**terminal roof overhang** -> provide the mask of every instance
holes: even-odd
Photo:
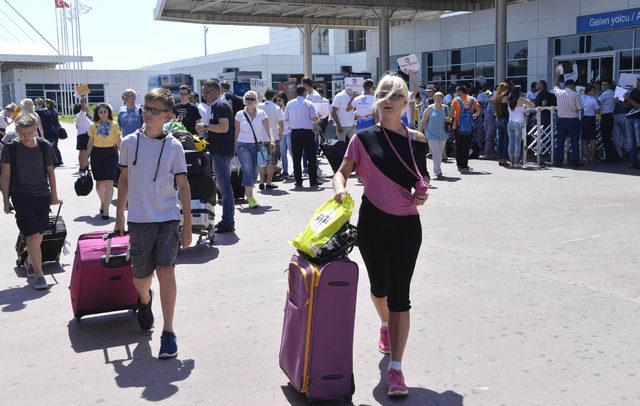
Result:
[[[272,26],[300,26],[307,24],[314,26],[341,28],[375,28],[379,27],[378,8],[387,6],[391,12],[390,25],[396,25],[419,22],[439,17],[445,12],[476,11],[494,7],[496,0],[473,0],[469,1],[455,0],[158,0],[153,17],[158,20],[204,24]]]

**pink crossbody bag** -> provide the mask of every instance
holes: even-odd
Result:
[[[409,135],[409,130],[405,127],[407,134],[407,139],[408,141],[410,154],[413,162],[414,169],[411,169],[409,165],[405,162],[396,149],[390,140],[382,124],[380,126],[387,141],[389,145],[395,154],[398,159],[407,170],[418,179],[414,186],[414,192],[411,198],[415,198],[417,196],[423,196],[427,195],[428,190],[429,186],[420,173],[417,166],[413,152],[410,134]]]

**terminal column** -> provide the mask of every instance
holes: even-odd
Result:
[[[495,74],[496,84],[506,80],[507,50],[507,0],[495,0],[496,16],[496,30],[495,53]]]
[[[389,70],[389,14],[388,7],[384,6],[386,7],[381,7],[378,14],[379,18],[379,64],[380,70],[378,73],[378,78],[382,77],[383,74]]]
[[[310,24],[304,24],[303,29],[303,43],[304,65],[304,76],[311,78],[312,76],[312,43],[311,34],[312,32]]]

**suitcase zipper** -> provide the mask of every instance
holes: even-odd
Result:
[[[311,271],[311,288],[309,301],[307,329],[306,335],[305,354],[303,373],[303,385],[300,392],[305,394],[308,389],[309,383],[309,358],[310,352],[311,330],[313,311],[314,293],[319,284],[320,274],[319,270],[313,265],[309,264]]]

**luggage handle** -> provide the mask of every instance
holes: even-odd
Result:
[[[105,257],[104,256],[104,261],[105,265],[108,264],[111,258],[111,254],[112,238],[116,236],[120,236],[119,232],[114,231],[110,233],[103,235],[102,239],[107,241]],[[128,247],[127,249],[125,258],[125,262],[129,262],[130,256],[130,251]],[[129,233],[130,232],[126,231],[121,235],[128,235]]]
[[[57,223],[59,218],[61,209],[63,202],[61,201],[59,201],[58,206],[58,208],[56,216],[51,228],[51,232],[54,233],[56,232]]]

